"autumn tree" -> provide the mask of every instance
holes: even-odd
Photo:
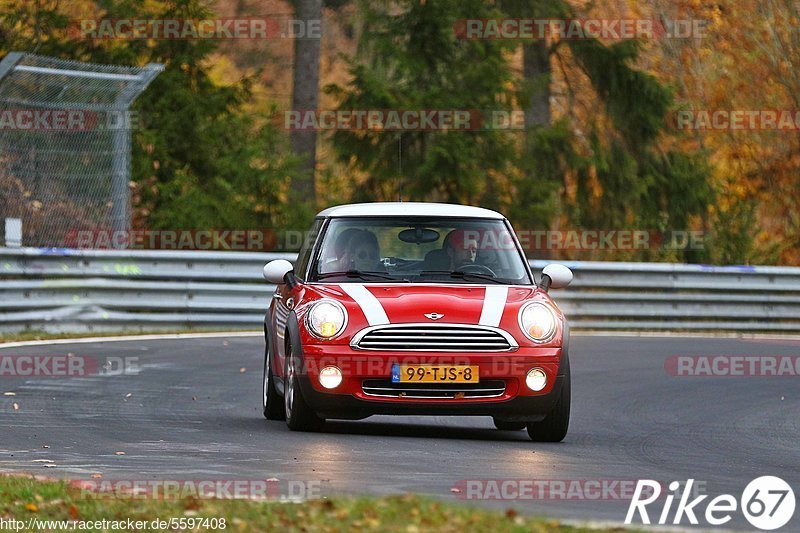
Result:
[[[521,43],[523,69],[519,85],[520,103],[526,114],[526,133],[519,164],[525,170],[515,182],[515,198],[522,200],[509,208],[514,218],[538,227],[555,224],[567,227],[662,230],[686,229],[696,217],[704,217],[713,193],[708,183],[708,171],[700,152],[672,150],[662,139],[675,134],[665,128],[665,121],[674,105],[672,91],[655,77],[638,66],[641,44],[637,39],[606,43],[594,38],[564,39],[555,34]],[[503,4],[508,16],[541,19],[581,19],[593,14],[565,1],[528,0]],[[700,259],[696,254],[688,253],[671,259]],[[660,257],[660,251],[653,251],[645,257],[653,259]]]

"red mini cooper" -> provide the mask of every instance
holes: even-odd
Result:
[[[292,430],[319,430],[326,419],[360,419],[376,414],[435,415],[491,415],[498,430],[527,430],[532,440],[556,442],[564,439],[568,429],[570,410],[569,330],[564,316],[548,294],[550,288],[566,287],[573,278],[568,267],[554,264],[546,266],[537,285],[510,223],[499,213],[482,208],[434,203],[372,203],[332,207],[319,213],[294,265],[285,260],[273,260],[264,267],[264,278],[277,285],[264,322],[266,346],[263,385],[263,413],[268,420],[284,419]]]

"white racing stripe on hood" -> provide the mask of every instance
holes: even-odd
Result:
[[[341,289],[351,297],[360,307],[365,315],[370,326],[390,324],[390,323],[383,307],[378,299],[362,284],[347,283],[339,285]]]
[[[486,289],[481,315],[479,321],[479,325],[495,327],[498,327],[507,301],[508,290],[508,286],[488,286]]]

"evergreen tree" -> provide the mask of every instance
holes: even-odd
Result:
[[[457,39],[454,29],[457,20],[470,16],[496,16],[479,0],[445,0],[426,2],[404,1],[377,4],[364,2],[360,5],[363,21],[358,55],[351,64],[352,82],[346,87],[330,86],[325,89],[340,97],[340,110],[477,110],[470,118],[489,116],[486,112],[510,109],[504,93],[511,79],[511,72],[503,54],[508,45],[490,41],[472,41]],[[356,131],[346,130],[335,132],[332,141],[340,159],[355,176],[365,176],[354,195],[360,200],[436,200],[497,206],[499,199],[494,176],[504,174],[513,158],[512,140],[507,132],[484,128],[468,131]]]

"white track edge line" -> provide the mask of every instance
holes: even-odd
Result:
[[[63,339],[20,341],[16,341],[4,343],[0,343],[0,349],[17,347],[74,344],[96,343],[101,342],[127,342],[157,340],[173,340],[207,338],[232,337],[247,337],[262,336],[264,331],[245,331],[241,332],[224,332],[190,333],[156,334],[136,335],[126,335],[102,337],[92,337]]]
[[[263,331],[243,331],[235,332],[180,333],[135,335],[123,335],[115,336],[23,341],[16,341],[0,343],[0,349],[19,347],[110,342],[128,342],[158,340],[173,340],[230,337],[254,337],[263,335]],[[800,335],[725,333],[660,332],[631,332],[609,331],[578,331],[570,333],[575,336],[613,337],[675,338],[677,333],[682,338],[721,338],[745,340],[800,340]]]

